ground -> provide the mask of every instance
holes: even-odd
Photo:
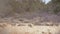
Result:
[[[27,24],[23,26],[22,25],[18,26],[20,24],[15,24],[15,25],[7,23],[0,23],[0,34],[59,34],[60,28],[60,26],[42,26],[36,25],[36,26],[32,24],[30,25],[33,27],[27,26],[30,24]]]

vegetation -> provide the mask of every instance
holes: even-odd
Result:
[[[7,2],[7,3],[3,3],[2,1],[1,6],[5,6],[0,8],[2,10],[0,10],[0,14],[2,12],[4,15],[3,15],[3,18],[4,16],[8,16],[9,13],[11,15],[15,14],[15,13],[21,14],[21,13],[29,12],[29,13],[32,13],[32,12],[37,12],[37,11],[44,12],[46,11],[46,12],[51,12],[55,14],[58,14],[60,12],[60,0],[51,0],[51,2],[48,3],[48,4],[45,4],[45,2],[42,2],[42,0],[9,0],[7,1],[7,0],[3,2]],[[5,7],[6,5],[7,4],[7,7]],[[50,11],[48,11],[48,8]],[[40,10],[43,10],[43,11]],[[3,4],[2,3],[3,3]],[[1,16],[2,16],[2,15]]]
[[[48,3],[48,6],[48,7],[47,6],[47,5],[43,4],[45,3],[41,1],[43,0],[21,0],[21,2],[17,0],[18,1],[14,0],[10,0],[8,4],[12,7],[12,11],[10,12],[15,13],[20,13],[29,12],[33,12],[37,11],[41,9],[46,10],[48,10],[48,8],[49,7],[52,6],[50,9],[54,9],[51,11],[55,14],[58,14],[60,11],[60,0],[50,0],[52,1]],[[49,4],[50,4],[50,5],[49,6]]]
[[[58,14],[60,11],[60,0],[51,0],[50,5],[52,6],[51,9],[53,9],[53,13],[56,14]],[[49,7],[49,6],[48,5],[48,7]]]
[[[19,13],[24,12],[33,12],[41,9],[42,7],[43,9],[44,3],[40,0],[22,0],[22,2],[21,2],[14,0],[10,0],[8,4],[12,7],[12,11],[15,12]]]

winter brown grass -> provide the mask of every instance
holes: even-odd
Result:
[[[10,24],[6,23],[0,23],[0,34],[55,34],[59,33],[60,29],[60,26],[34,26],[34,25],[31,27],[27,25],[23,26],[14,25],[14,26]]]

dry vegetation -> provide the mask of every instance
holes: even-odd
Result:
[[[57,16],[57,12],[58,14],[60,11],[60,3],[59,5],[60,1],[58,0],[52,0],[50,3],[46,4],[43,2],[41,1],[43,0],[0,0],[0,34],[60,34],[60,18],[59,13]],[[54,12],[55,14],[53,14]],[[57,2],[59,3],[56,3]],[[59,7],[59,8],[58,9],[58,7]],[[50,12],[51,12],[51,13],[50,14]]]
[[[30,26],[28,26],[29,24],[24,24],[24,26],[21,25],[20,24],[15,24],[15,25],[11,24],[11,23],[0,23],[0,34],[59,34],[59,31],[60,31],[60,26],[35,26],[36,25],[30,24]],[[20,26],[19,26],[20,25]]]

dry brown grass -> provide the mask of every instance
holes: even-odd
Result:
[[[60,27],[58,26],[35,26],[29,27],[28,25],[24,26],[20,26],[16,25],[14,26],[10,24],[6,23],[0,23],[0,34],[55,34],[59,33]]]

